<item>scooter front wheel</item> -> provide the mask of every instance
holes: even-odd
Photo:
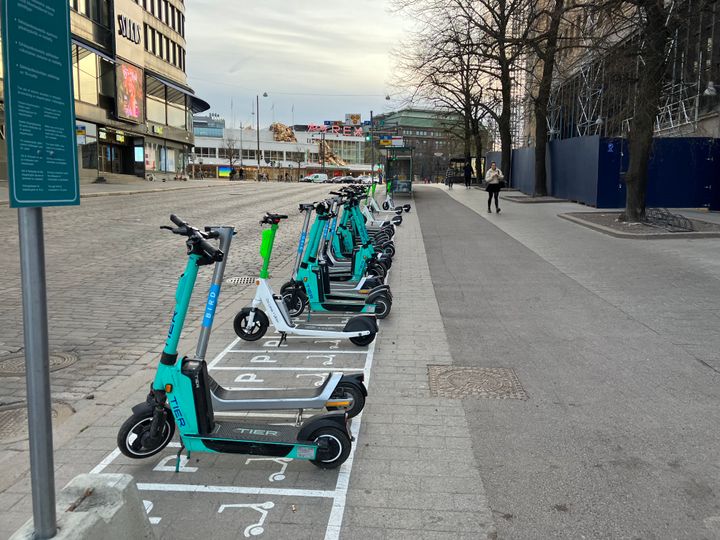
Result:
[[[171,412],[167,410],[159,436],[155,441],[150,436],[150,430],[153,417],[153,411],[145,411],[132,415],[122,424],[117,436],[117,445],[123,455],[133,459],[140,459],[150,457],[162,451],[173,438],[175,430],[175,423]]]
[[[269,326],[269,321],[266,314],[261,309],[255,309],[253,323],[251,327],[247,326],[252,308],[245,307],[237,314],[233,322],[233,326],[237,336],[246,341],[255,341],[261,339],[265,334]]]
[[[310,462],[316,466],[323,469],[333,469],[338,467],[347,460],[351,449],[351,442],[347,434],[339,429],[332,427],[325,427],[317,430],[310,436],[310,440],[318,444],[316,459]]]

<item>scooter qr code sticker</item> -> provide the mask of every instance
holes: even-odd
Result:
[[[314,459],[315,457],[315,448],[311,447],[299,447],[297,450],[297,454],[298,458],[307,459]]]

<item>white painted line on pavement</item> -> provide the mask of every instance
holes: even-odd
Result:
[[[323,353],[334,354],[361,354],[367,352],[363,350],[354,351],[356,350],[326,350],[322,349],[318,350],[293,350],[270,348],[265,349],[243,350],[232,349],[227,352],[230,353],[251,353],[255,354],[266,353],[283,353],[312,354],[319,354]]]
[[[326,531],[325,540],[338,540],[340,536],[351,472],[363,414],[362,411],[353,421],[351,427],[351,431],[356,443],[352,445],[350,454],[347,460],[341,465],[336,484],[334,500]],[[369,387],[369,378],[373,362],[375,346],[375,339],[370,345],[368,349],[364,371],[365,375],[365,385]]]
[[[121,453],[119,448],[115,448],[112,452],[105,457],[99,464],[90,471],[90,474],[99,474],[118,457]]]
[[[229,486],[219,486],[184,484],[152,483],[137,483],[137,488],[142,491],[184,492],[187,493],[206,493],[262,495],[293,496],[298,497],[325,498],[333,498],[335,495],[335,491],[272,488]]]
[[[326,365],[321,368],[305,367],[269,367],[241,366],[239,367],[215,367],[213,371],[236,371],[240,370],[255,371],[311,371],[327,373],[342,371],[360,371],[364,369],[363,367],[349,368],[338,368],[334,367],[330,370],[328,370]]]
[[[238,337],[231,343],[220,353],[208,364],[207,368],[212,369],[227,353],[231,351],[234,346],[240,341],[240,338]]]

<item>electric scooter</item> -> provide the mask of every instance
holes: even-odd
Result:
[[[176,227],[164,227],[179,235],[187,237],[188,262],[176,289],[176,303],[167,340],[160,359],[155,377],[146,401],[133,407],[132,414],[123,424],[118,432],[117,443],[121,452],[129,458],[138,459],[150,457],[164,449],[173,437],[176,427],[180,430],[181,447],[177,454],[176,471],[179,464],[182,450],[186,448],[188,452],[215,452],[260,455],[310,460],[316,466],[327,469],[339,467],[350,454],[351,442],[346,413],[336,412],[317,415],[293,426],[278,426],[260,423],[215,421],[206,361],[187,357],[178,359],[177,348],[200,267],[222,261],[225,255],[208,241],[221,235],[217,228],[201,232],[172,214],[171,219]],[[216,304],[208,303],[203,320],[211,325]],[[234,392],[227,390],[225,396],[229,401],[237,397]]]
[[[250,306],[243,308],[234,318],[234,330],[241,339],[248,341],[256,341],[264,336],[271,323],[281,336],[278,347],[284,342],[288,334],[313,338],[348,339],[354,344],[360,346],[368,345],[373,341],[378,330],[375,314],[356,315],[350,318],[342,331],[330,331],[323,327],[293,324],[290,316],[281,296],[275,295],[267,280],[269,276],[269,267],[273,244],[280,221],[287,218],[287,215],[272,214],[267,213],[259,223],[271,226],[263,231],[260,252],[263,262],[259,277],[256,281],[257,287],[255,296]],[[259,309],[262,304],[267,312]]]
[[[389,286],[383,283],[377,284],[372,288],[358,289],[349,287],[342,290],[333,290],[326,258],[327,239],[331,236],[336,215],[326,211],[326,205],[318,205],[317,220],[310,233],[309,241],[303,257],[303,262],[299,265],[299,253],[296,258],[295,269],[292,279],[281,287],[281,296],[290,316],[297,317],[309,306],[310,311],[321,312],[343,311],[352,312],[366,312],[373,309],[377,319],[383,319],[389,315],[392,302]],[[305,228],[309,222],[309,210],[308,208],[300,244],[304,244]],[[368,280],[364,278],[360,281],[369,286]],[[340,285],[345,282],[335,282]]]
[[[220,385],[208,374],[208,384],[214,410],[220,413],[227,412],[267,410],[281,410],[298,409],[298,418],[302,418],[303,409],[322,409],[335,410],[344,409],[350,418],[359,414],[364,406],[367,390],[363,383],[364,373],[330,373],[320,387],[309,389],[275,390],[245,390],[233,393]],[[215,229],[219,234],[219,246],[224,255],[221,261],[215,263],[212,279],[195,355],[194,360],[205,360],[212,323],[212,312],[218,304],[230,247],[234,232],[232,227],[222,227]]]

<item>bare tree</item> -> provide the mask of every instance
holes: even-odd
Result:
[[[443,127],[445,131],[463,141],[463,155],[468,162],[474,153],[478,159],[482,156],[483,144],[486,134],[482,124],[483,118],[489,114],[497,116],[498,92],[489,84],[483,87],[484,79],[491,83],[480,63],[482,59],[477,53],[475,30],[462,15],[456,12],[437,12],[405,45],[399,55],[397,84],[407,92],[409,102],[429,104],[440,111],[444,111]],[[494,99],[488,103],[487,96]]]
[[[235,167],[240,161],[240,150],[238,141],[235,138],[229,137],[224,139],[222,147],[219,150],[219,157],[222,159],[226,159],[232,171],[234,171]]]
[[[413,15],[418,22],[425,41],[434,44],[444,44],[438,51],[457,53],[454,60],[451,55],[445,59],[448,69],[437,71],[437,82],[425,74],[419,78],[428,86],[437,85],[440,94],[449,90],[442,87],[442,78],[472,72],[472,77],[460,77],[460,88],[455,88],[455,100],[463,102],[459,108],[456,102],[451,110],[457,110],[467,118],[468,129],[474,131],[476,141],[481,141],[482,118],[487,117],[495,122],[499,131],[502,153],[502,168],[509,172],[512,147],[513,90],[514,86],[513,73],[523,61],[533,20],[534,4],[531,0],[401,0],[398,8]],[[417,38],[412,47],[418,49]],[[478,113],[472,114],[472,108],[477,109]]]

